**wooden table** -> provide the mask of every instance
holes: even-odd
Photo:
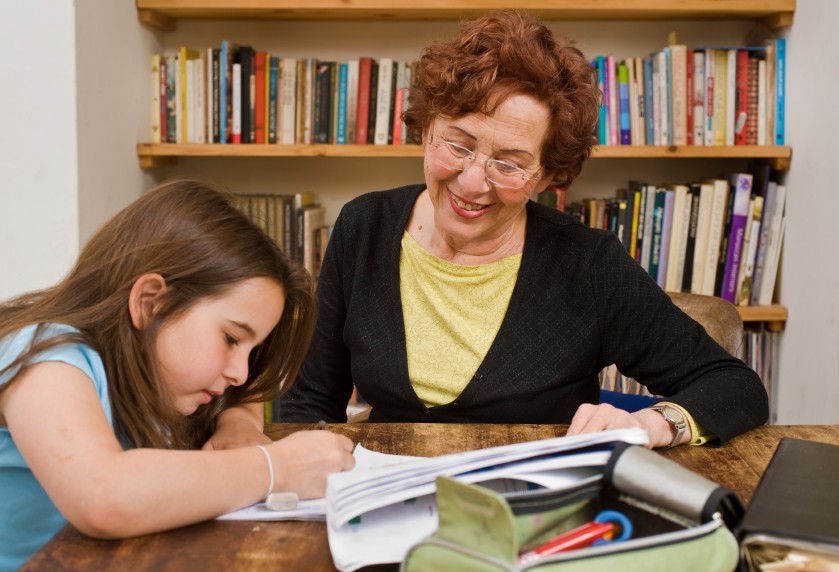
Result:
[[[20,570],[78,570],[117,571],[134,570],[211,571],[334,571],[323,522],[232,522],[211,521],[163,533],[118,541],[105,541],[88,538],[70,526],[66,527],[24,565]],[[394,424],[362,423],[330,426],[331,430],[344,434],[371,449],[387,453],[429,456],[563,435],[567,427],[550,425]],[[667,457],[733,490],[746,503],[750,498],[780,439],[785,436],[839,444],[839,426],[765,426],[736,438],[719,448],[685,446],[661,452]],[[315,428],[306,424],[272,424],[265,432],[275,440],[298,430]],[[375,567],[382,570],[394,567]]]

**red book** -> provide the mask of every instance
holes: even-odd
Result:
[[[360,57],[359,62],[358,97],[357,108],[356,139],[354,143],[359,144],[366,144],[368,137],[369,104],[370,96],[371,68],[372,58],[368,57]]]
[[[266,79],[266,52],[257,50],[254,54],[255,73],[254,78],[254,117],[255,143],[260,144],[266,143],[266,131],[265,127],[266,109],[265,93]]]
[[[748,51],[741,49],[737,51],[736,74],[735,105],[734,141],[735,145],[745,145],[747,140],[747,131],[746,126],[748,114]]]
[[[396,90],[394,105],[394,116],[393,118],[394,122],[392,144],[396,145],[402,143],[401,139],[402,129],[404,128],[401,117],[403,111],[405,92],[405,88],[401,87]]]

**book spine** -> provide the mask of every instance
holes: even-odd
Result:
[[[241,123],[242,111],[242,83],[241,78],[242,72],[240,63],[234,63],[232,70],[233,95],[232,108],[232,143],[237,144],[242,143],[242,127]]]
[[[608,104],[609,118],[609,145],[617,146],[619,139],[619,127],[618,123],[619,113],[619,98],[617,80],[617,73],[614,56],[609,54],[606,58],[606,81],[608,85],[609,100]]]
[[[646,100],[644,66],[643,59],[639,57],[633,58],[635,66],[635,81],[637,93],[637,139],[634,140],[637,145],[646,145]]]
[[[694,111],[695,107],[694,100],[695,93],[694,82],[694,63],[693,50],[686,50],[686,95],[687,99],[686,108],[687,117],[686,130],[687,145],[691,146],[695,145],[694,138],[695,131],[694,122]]]
[[[721,292],[721,297],[735,304],[738,277],[743,248],[745,228],[752,188],[752,174],[741,173],[734,176],[732,182],[734,198],[725,267]]]
[[[664,217],[665,203],[665,193],[663,189],[657,189],[652,193],[653,197],[651,228],[650,236],[651,242],[649,267],[648,272],[654,281],[658,282],[659,267],[661,260],[661,247]]]
[[[670,190],[664,190],[664,208],[662,214],[660,251],[659,264],[656,280],[660,287],[664,289],[666,285],[667,274],[669,269],[671,241],[673,227],[674,203],[674,191]]]
[[[254,56],[254,137],[253,143],[263,144],[267,142],[266,135],[266,116],[265,112],[266,108],[265,96],[266,76],[266,63],[267,53],[263,51],[255,51]]]
[[[294,144],[296,140],[296,119],[297,97],[297,61],[293,58],[283,58],[282,62],[281,83],[282,87],[281,94],[281,112],[279,129],[280,133],[280,142],[283,144]]]
[[[331,84],[332,62],[320,61],[317,65],[315,84],[314,111],[314,127],[315,143],[325,144],[330,142],[330,134],[329,129],[331,110],[330,100],[331,96]]]
[[[153,54],[151,58],[151,82],[152,98],[151,121],[151,143],[157,144],[162,142],[161,133],[160,78],[160,62],[161,58],[159,54]]]
[[[725,221],[725,216],[728,194],[728,185],[726,181],[719,180],[714,183],[713,199],[708,236],[708,242],[703,275],[703,285],[701,293],[707,295],[714,295],[715,291],[719,255]]]
[[[599,107],[598,136],[600,146],[609,144],[608,126],[608,103],[609,99],[608,84],[605,79],[606,67],[604,56],[601,55],[596,58],[596,67],[598,82],[598,87],[602,97]]]
[[[713,49],[706,49],[705,52],[705,99],[705,112],[704,143],[707,147],[715,145],[714,127],[715,125],[715,101],[716,95],[715,91],[716,57]]]
[[[680,290],[684,292],[691,292],[694,266],[695,249],[696,245],[699,215],[700,185],[692,185],[687,199],[690,204],[690,210],[686,242],[684,252],[684,262],[682,276],[682,280]]]
[[[346,111],[346,131],[345,142],[349,144],[356,143],[357,132],[358,104],[359,68],[359,59],[347,61]]]
[[[368,136],[369,103],[371,92],[371,66],[372,60],[368,57],[363,57],[359,59],[357,108],[356,129],[356,137],[354,142],[357,144],[366,144]]]
[[[749,305],[759,305],[759,295],[762,284],[764,268],[771,230],[771,220],[776,198],[777,184],[773,181],[769,181],[766,186],[763,204],[760,226],[760,232],[757,247],[754,271],[750,301]]]
[[[748,106],[748,100],[749,82],[748,73],[749,65],[748,50],[741,49],[736,51],[736,62],[735,119],[733,128],[734,132],[734,145],[745,145],[747,140]]]
[[[737,49],[727,49],[726,68],[726,92],[725,99],[726,111],[725,134],[725,145],[730,146],[735,145],[734,136],[735,126],[737,119],[736,95],[737,85]]]
[[[785,145],[785,94],[786,58],[786,40],[779,37],[776,41],[775,90],[775,100],[776,104],[775,113],[775,145]]]
[[[644,79],[644,83],[645,127],[645,144],[650,145],[656,144],[655,139],[655,124],[656,118],[654,114],[654,107],[655,95],[653,77],[653,62],[652,58],[648,57],[643,59]]]
[[[693,67],[693,144],[697,146],[702,146],[705,142],[704,127],[705,129],[705,53],[701,50],[696,50],[692,51]]]
[[[631,126],[629,104],[629,90],[628,69],[625,62],[621,62],[618,66],[619,111],[620,145],[631,145]]]
[[[397,98],[396,94],[398,87],[399,79],[402,74],[398,72],[405,65],[402,63],[394,62],[391,69],[391,83],[389,91],[390,97],[388,112],[388,131],[387,144],[394,144],[395,111],[396,100]]]
[[[268,104],[268,116],[267,133],[268,131],[267,143],[272,144],[277,143],[278,137],[279,88],[279,58],[275,56],[269,56],[268,61],[268,66],[269,70],[268,75],[268,94],[267,98]]]
[[[347,144],[347,120],[348,74],[348,63],[338,63],[338,99],[336,123],[336,144]]]
[[[161,56],[160,61],[160,92],[159,96],[160,100],[160,122],[161,142],[172,142],[169,138],[169,121],[168,123],[169,113],[168,96],[169,90],[168,86],[169,68],[169,59],[165,56]]]
[[[670,54],[670,83],[672,138],[672,144],[682,146],[687,144],[687,60],[687,50],[685,45],[678,44],[669,46]]]

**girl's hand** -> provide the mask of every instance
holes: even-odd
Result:
[[[350,439],[329,431],[314,430],[297,432],[274,443],[268,447],[274,466],[275,482],[273,491],[283,491],[296,492],[301,499],[320,498],[325,496],[326,484],[326,475],[330,473],[351,470],[355,465],[355,460],[352,454],[353,444]]]

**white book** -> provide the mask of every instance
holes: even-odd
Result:
[[[715,98],[715,55],[713,49],[706,49],[704,66],[705,72],[705,109],[703,114],[705,118],[704,131],[704,142],[705,146],[712,146],[715,144],[714,137],[714,112]]]
[[[297,61],[293,58],[282,58],[281,63],[281,83],[280,87],[281,95],[281,105],[279,123],[279,143],[290,145],[295,143],[296,129],[297,85]]]
[[[713,184],[704,182],[700,184],[700,193],[699,208],[697,216],[697,225],[694,249],[694,256],[691,287],[691,293],[697,294],[701,294],[703,289],[705,267],[708,249],[708,239],[710,232],[710,224],[714,190]]]
[[[727,52],[726,85],[726,92],[725,103],[726,107],[725,140],[725,145],[730,146],[734,146],[734,138],[736,118],[736,89],[737,81],[736,77],[737,59],[737,49],[729,49]]]
[[[194,142],[200,144],[206,143],[205,131],[206,127],[206,104],[205,61],[203,55],[198,59],[194,60],[193,70],[194,76],[195,98],[195,130],[193,138]]]
[[[180,56],[176,55],[174,58],[174,70],[175,106],[175,125],[176,143],[180,144],[184,143],[183,116],[183,98],[181,82],[180,63]]]
[[[662,141],[661,124],[661,114],[666,111],[666,102],[662,105],[659,86],[660,82],[660,77],[662,73],[660,66],[660,60],[657,54],[652,54],[652,61],[653,74],[652,83],[653,94],[647,94],[653,98],[653,117],[647,120],[653,122],[654,141],[651,143],[657,146],[666,143]]]
[[[379,61],[375,129],[374,134],[374,143],[377,145],[386,145],[388,142],[388,136],[390,124],[390,119],[391,87],[394,62],[392,58],[381,58]]]
[[[638,104],[638,92],[637,83],[635,75],[635,71],[634,58],[628,58],[625,63],[627,69],[628,77],[629,104],[630,120],[630,145],[640,145],[639,140],[639,127]]]
[[[767,104],[766,69],[766,62],[763,60],[759,60],[758,65],[758,128],[757,145],[767,145],[767,125],[766,108]]]
[[[206,82],[205,101],[206,123],[206,141],[209,143],[217,143],[213,137],[215,119],[213,110],[214,108],[214,101],[213,86],[214,82],[213,61],[213,48],[208,48],[206,55]]]
[[[404,68],[403,91],[403,103],[402,107],[403,113],[409,108],[409,96],[412,78],[411,75],[411,66],[410,62],[405,62]],[[408,128],[403,122],[401,126],[401,137],[400,141],[403,145],[407,143],[407,136]],[[398,121],[402,121],[400,117]]]
[[[693,126],[694,130],[693,137],[693,143],[696,147],[704,145],[705,109],[705,53],[701,50],[694,50],[693,55]]]
[[[242,108],[241,77],[241,64],[235,62],[232,67],[232,130],[233,142],[237,143],[241,143],[241,112]]]
[[[347,61],[347,88],[346,121],[346,142],[353,145],[356,141],[358,97],[359,65],[359,59]]]
[[[154,144],[161,143],[161,120],[160,81],[160,66],[161,56],[158,54],[153,54],[151,68],[152,98],[152,110],[151,121],[152,133],[151,142]]]
[[[669,48],[665,49],[657,53],[657,59],[659,60],[658,93],[660,104],[659,108],[660,112],[659,119],[661,134],[660,145],[670,145],[672,140],[672,134],[670,128],[672,118],[671,112],[672,97],[668,81],[670,80],[668,72],[669,56]]]
[[[686,244],[687,235],[685,231],[688,227],[689,218],[685,219],[685,203],[689,204],[688,195],[688,188],[685,184],[667,185],[674,192],[672,220],[671,218],[670,243],[668,250],[667,270],[665,278],[664,289],[668,291],[679,291],[681,287],[682,275],[679,269],[679,258],[682,258],[682,270],[684,266],[684,248]]]
[[[196,90],[194,65],[195,61],[192,59],[186,59],[186,86],[185,90],[186,98],[186,124],[185,143],[195,143],[196,121]]]
[[[637,104],[638,130],[636,140],[638,145],[647,145],[646,136],[646,123],[648,119],[646,116],[646,106],[645,79],[643,57],[632,58],[636,69],[634,74],[637,94]]]
[[[677,269],[676,271],[677,281],[674,287],[674,291],[683,291],[683,279],[686,260],[686,253],[689,234],[691,216],[693,203],[689,188],[686,187],[687,193],[684,201],[683,212],[683,225],[681,231],[681,235],[678,247],[679,251],[677,261]]]
[[[670,58],[671,80],[670,89],[671,103],[672,141],[673,145],[682,146],[687,144],[687,47],[682,44],[674,44],[669,46]]]
[[[759,305],[768,305],[772,303],[780,251],[782,242],[785,217],[786,186],[778,184],[776,188],[775,197],[770,213],[768,239],[764,261],[763,276],[760,283],[757,301]]]
[[[723,179],[714,179],[713,184],[714,189],[708,238],[707,244],[706,261],[703,278],[703,284],[701,294],[708,295],[714,295],[716,282],[717,268],[720,252],[720,247],[722,240],[729,188],[729,182]]]

